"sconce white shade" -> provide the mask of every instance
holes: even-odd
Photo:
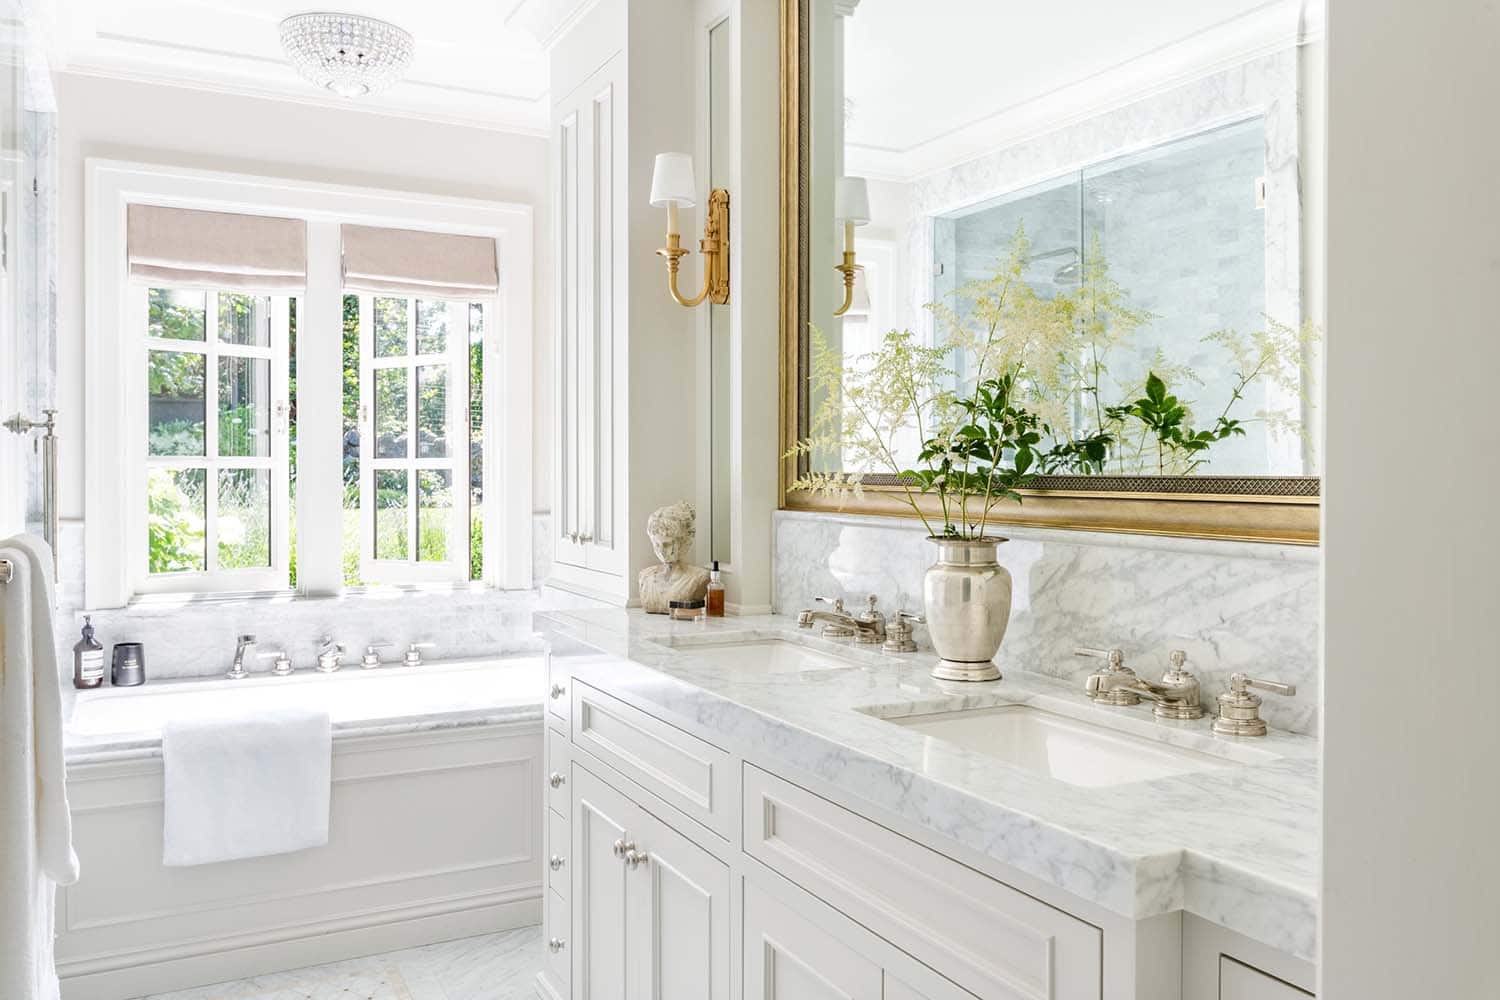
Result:
[[[691,155],[684,153],[665,152],[656,155],[649,203],[654,207],[665,207],[673,205],[690,208],[695,206],[696,190]]]
[[[857,225],[866,225],[870,220],[870,213],[867,183],[864,177],[844,176],[837,181],[835,191],[835,219],[844,222],[851,222]]]

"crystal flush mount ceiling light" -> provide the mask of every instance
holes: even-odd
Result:
[[[384,21],[351,14],[314,12],[294,15],[281,22],[280,35],[283,48],[300,74],[318,86],[346,98],[355,98],[383,90],[399,80],[410,63],[414,41],[408,32]]]

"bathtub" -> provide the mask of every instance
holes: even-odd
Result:
[[[162,725],[170,719],[250,714],[282,706],[328,710],[337,737],[362,730],[491,719],[540,718],[547,666],[542,655],[525,656],[429,663],[414,667],[387,665],[371,670],[348,666],[330,675],[306,668],[284,678],[262,673],[238,680],[219,678],[163,681],[132,688],[105,687],[79,692],[67,728],[67,746],[70,760],[89,754],[158,748]]]
[[[541,844],[545,656],[528,655],[364,670],[355,665],[330,675],[301,670],[291,676],[165,681],[139,687],[78,692],[66,730],[69,799],[82,874],[77,884],[58,891],[57,956],[65,1000],[112,1000],[190,987],[539,922],[543,871]],[[161,865],[163,804],[160,729],[170,719],[255,714],[282,706],[327,709],[334,726],[330,843],[303,852],[185,868]]]

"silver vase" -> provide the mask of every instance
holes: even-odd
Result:
[[[989,681],[1002,677],[992,660],[1001,645],[1008,626],[1011,607],[1012,579],[1008,570],[996,563],[996,546],[1007,539],[995,537],[968,540],[933,537],[939,549],[939,558],[926,572],[924,579],[925,617],[931,640],[941,659],[931,673],[939,679],[961,681]]]

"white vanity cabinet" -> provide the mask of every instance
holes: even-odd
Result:
[[[1183,920],[1183,1000],[1310,1000],[1313,996],[1315,972],[1311,964],[1291,957],[1189,914]]]
[[[572,997],[582,1000],[729,1000],[730,878],[728,866],[576,762],[573,769],[573,940]]]
[[[552,680],[568,689],[567,715],[548,713],[549,855],[563,860],[549,874],[547,936],[558,947],[539,982],[548,1000],[975,1000],[1306,1000],[1314,977],[1311,965],[1185,913],[1131,920],[1016,873],[1003,879],[985,863],[960,860],[938,839],[900,831],[810,777],[810,788],[761,759],[749,762],[661,713],[657,714],[585,680],[555,670]],[[561,775],[565,806],[551,781]]]

